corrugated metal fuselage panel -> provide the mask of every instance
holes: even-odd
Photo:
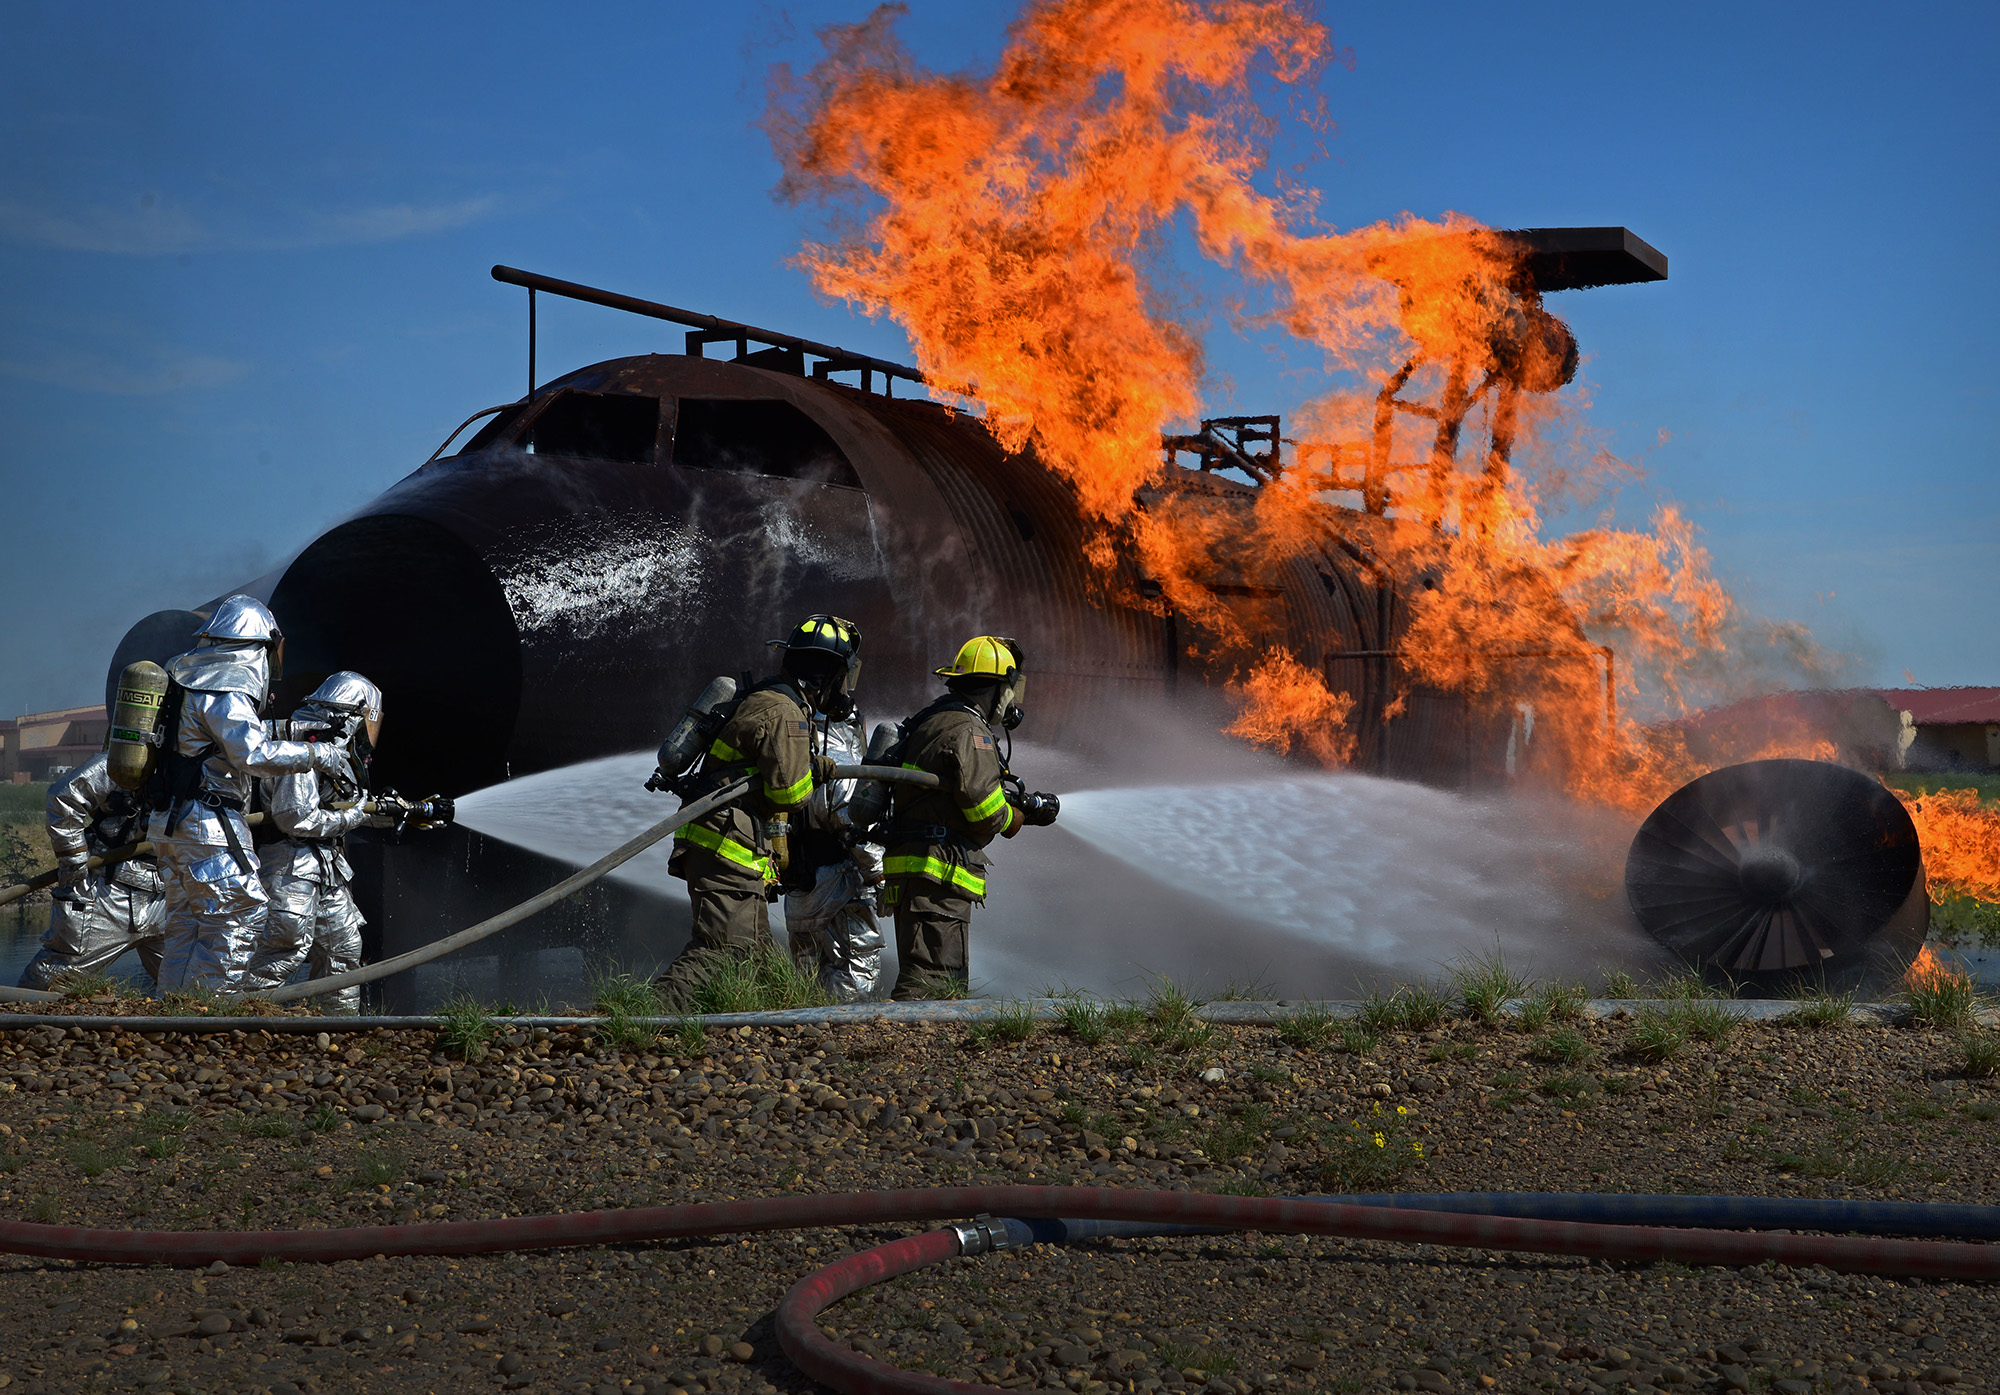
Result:
[[[504,777],[651,745],[709,676],[772,667],[763,642],[813,610],[850,615],[865,631],[864,695],[873,715],[900,715],[936,688],[928,673],[972,633],[1013,634],[1029,652],[1035,738],[1087,749],[1104,745],[1132,704],[1223,679],[1207,636],[1144,598],[1136,568],[1107,579],[1086,559],[1092,534],[1072,487],[1030,455],[1004,452],[977,421],[928,402],[891,400],[791,374],[687,356],[653,355],[596,364],[540,388],[532,405],[500,420],[476,449],[426,465],[306,548],[272,595],[290,640],[293,697],[336,668],[355,668],[382,682],[394,706],[378,760],[382,778],[401,787],[460,791]],[[1395,646],[1397,599],[1354,542],[1369,522],[1330,507],[1324,545],[1259,567],[1250,584],[1216,583],[1261,647],[1283,647],[1357,699],[1351,725],[1361,768],[1451,785],[1484,778],[1497,752],[1471,752],[1462,702],[1442,694],[1408,694],[1405,714],[1384,722],[1384,708],[1399,692],[1387,661],[1372,656]],[[772,414],[803,413],[853,468],[845,483],[675,462],[676,429],[688,401],[772,403]],[[660,399],[658,447],[628,448],[639,459],[584,459],[531,452],[534,417],[565,392]],[[1188,490],[1203,508],[1247,509],[1253,490],[1180,471],[1164,487]]]

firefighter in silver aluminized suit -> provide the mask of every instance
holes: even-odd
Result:
[[[791,865],[787,870],[784,916],[792,954],[801,967],[814,974],[835,1001],[858,1001],[873,997],[878,984],[883,940],[874,901],[883,879],[881,846],[860,841],[846,813],[857,782],[843,780],[816,787],[791,839]],[[867,755],[860,717],[825,722],[823,753],[839,764],[863,764]]]
[[[92,973],[106,968],[128,949],[137,949],[145,971],[157,979],[161,960],[163,911],[160,876],[152,857],[134,857],[94,871],[87,867],[88,858],[142,840],[143,811],[134,796],[111,782],[106,754],[98,753],[51,787],[47,796],[47,831],[58,862],[58,886],[42,947],[24,970],[18,986],[46,990],[59,975]]]
[[[393,827],[394,818],[364,813],[359,777],[380,735],[382,692],[363,675],[345,670],[329,677],[294,713],[287,732],[292,738],[330,744],[351,754],[356,770],[344,777],[313,770],[261,780],[261,805],[268,821],[261,833],[276,836],[257,850],[262,880],[269,902],[263,932],[235,983],[239,992],[253,994],[281,987],[301,965],[309,965],[312,980],[361,967],[363,918],[350,892],[352,869],[344,855],[344,836],[357,827]],[[360,990],[358,984],[329,995],[342,1011],[359,1012]]]
[[[234,595],[221,602],[199,633],[197,646],[166,665],[172,684],[166,705],[179,711],[167,725],[159,758],[164,806],[150,815],[149,828],[162,876],[165,904],[165,942],[158,984],[163,993],[202,989],[227,993],[263,929],[267,902],[245,815],[253,778],[316,770],[339,774],[351,769],[346,748],[272,739],[258,714],[282,666],[282,635],[270,611],[252,596]]]

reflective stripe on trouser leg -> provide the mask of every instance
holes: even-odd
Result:
[[[50,924],[41,948],[23,971],[19,986],[46,990],[57,975],[68,973],[87,974],[107,968],[128,950],[138,949],[147,973],[158,976],[162,897],[157,893],[135,889],[99,876],[87,879],[72,899],[57,899],[52,903]]]
[[[165,938],[159,980],[162,993],[203,989],[218,992],[234,991],[234,979],[263,930],[268,898],[253,865],[247,873],[229,848],[178,836],[155,838],[165,902]],[[200,826],[191,818],[183,821],[180,832]],[[247,851],[249,840],[247,829],[237,830]]]
[[[905,884],[894,914],[899,965],[894,994],[898,999],[916,996],[922,989],[921,979],[945,976],[964,982],[969,978],[969,920],[973,903],[965,897],[933,895],[933,887],[915,883]]]
[[[685,853],[684,874],[688,876],[692,914],[689,943],[656,981],[672,1000],[682,998],[700,982],[705,974],[704,955],[726,949],[747,950],[771,944],[768,904],[764,898],[761,881],[737,880],[735,885],[714,886],[740,870],[709,852],[691,848]]]
[[[838,1000],[855,1000],[873,995],[879,981],[883,933],[858,869],[849,861],[817,869],[815,885],[810,891],[788,893],[784,901],[786,926],[795,958],[816,974],[823,987]]]

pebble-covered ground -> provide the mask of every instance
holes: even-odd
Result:
[[[580,1029],[505,1035],[469,1062],[426,1033],[308,1036],[273,1033],[90,1035],[42,1028],[0,1035],[0,1217],[115,1228],[323,1227],[979,1181],[1018,1181],[1286,1194],[1348,1189],[1669,1191],[2000,1202],[2000,1091],[1969,1078],[1957,1036],[1901,1027],[1748,1025],[1657,1062],[1630,1055],[1635,1027],[1616,1020],[1527,1032],[1465,1023],[1296,1048],[1273,1028],[1136,1022],[1090,1045],[1054,1026],[974,1035],[964,1026],[743,1029],[618,1051]],[[1821,1271],[1689,1269],[1246,1235],[1040,1247],[951,1262],[854,1296],[822,1318],[838,1339],[896,1365],[1014,1388],[1247,1395],[1253,1390],[1715,1390],[1984,1389],[2000,1385],[2000,1293],[1975,1285],[1849,1277]],[[769,1317],[787,1286],[830,1259],[905,1231],[807,1232],[581,1251],[194,1271],[0,1259],[0,1391],[462,1391],[501,1389],[769,1394],[812,1388],[778,1352]]]

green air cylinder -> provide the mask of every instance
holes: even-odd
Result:
[[[117,700],[108,731],[108,773],[115,784],[128,791],[138,790],[148,777],[155,758],[155,733],[168,687],[168,678],[161,665],[143,659],[125,667],[117,686]]]

